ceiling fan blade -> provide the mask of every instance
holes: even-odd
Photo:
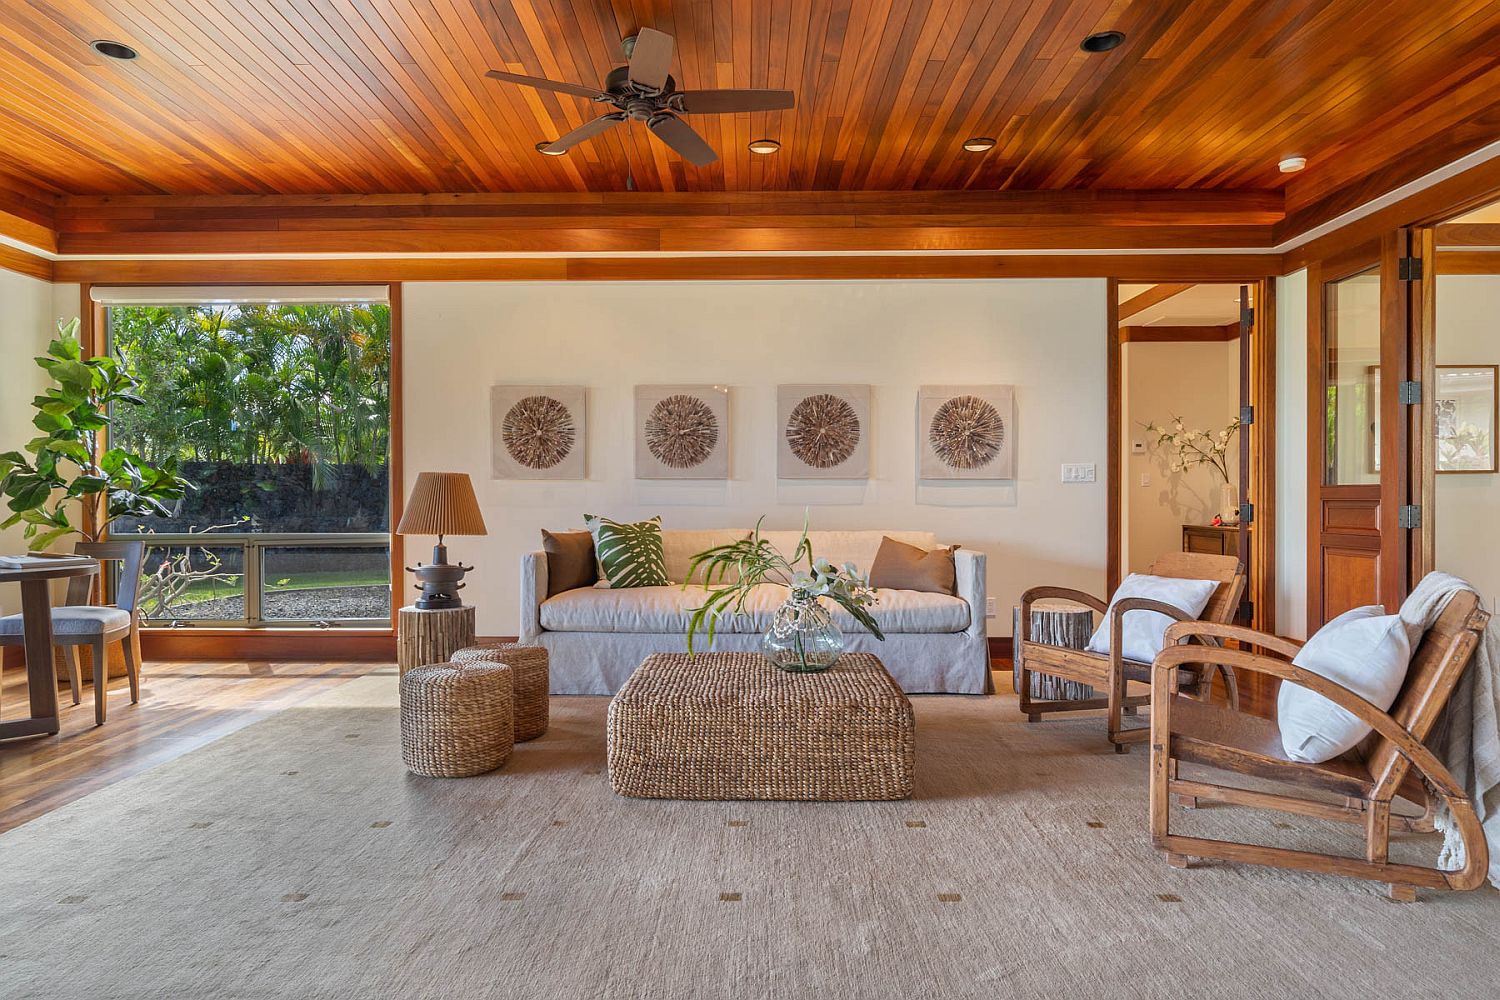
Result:
[[[494,70],[490,70],[485,75],[496,80],[597,100],[604,99],[608,96],[597,89],[575,84],[560,82]]]
[[[622,112],[616,112],[599,117],[573,130],[542,148],[544,153],[562,153],[581,143],[626,120],[628,116]]]
[[[705,166],[718,159],[716,152],[693,128],[680,118],[670,114],[661,114],[654,117],[647,123],[648,127],[655,136],[696,166]]]
[[[643,28],[637,33],[630,59],[628,78],[632,83],[659,91],[665,89],[674,50],[674,41],[671,35],[649,28]]]
[[[715,114],[792,109],[795,105],[795,95],[792,91],[753,89],[720,89],[716,90],[686,91],[676,94],[681,100],[681,112],[691,114]]]

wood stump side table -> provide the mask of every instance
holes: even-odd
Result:
[[[448,663],[453,653],[475,643],[476,611],[472,605],[451,609],[421,609],[414,606],[406,606],[398,610],[398,665],[401,676],[415,667]]]
[[[1032,605],[1030,623],[1022,623],[1020,606],[1013,608],[1013,636],[1025,636],[1029,641],[1081,650],[1085,648],[1095,629],[1093,613],[1089,608],[1063,601],[1045,600]],[[1095,697],[1094,687],[1032,670],[1030,674],[1030,697],[1039,700],[1087,700]],[[1013,670],[1013,687],[1020,694],[1019,673]]]

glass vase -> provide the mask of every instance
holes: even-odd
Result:
[[[828,610],[816,599],[794,591],[775,613],[770,628],[763,637],[761,645],[763,654],[778,668],[789,672],[810,673],[825,671],[832,667],[844,650],[844,637]]]
[[[1225,524],[1237,524],[1239,519],[1239,494],[1237,489],[1233,484],[1226,482],[1220,486],[1219,510],[1221,521]]]

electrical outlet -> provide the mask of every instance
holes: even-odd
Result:
[[[994,618],[996,615],[996,598],[987,596],[985,604],[985,613],[987,618]]]
[[[1150,486],[1150,478],[1149,474],[1144,473],[1139,476],[1139,487],[1146,488]]]
[[[1064,463],[1061,467],[1061,482],[1066,483],[1091,483],[1096,481],[1096,466],[1091,463]]]

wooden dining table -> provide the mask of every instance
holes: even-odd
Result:
[[[18,583],[21,589],[23,630],[30,708],[30,717],[0,723],[0,740],[39,735],[55,735],[60,729],[56,676],[54,664],[50,580],[96,575],[99,571],[98,564],[59,560],[56,565],[40,565],[17,569],[0,567],[0,584]]]

